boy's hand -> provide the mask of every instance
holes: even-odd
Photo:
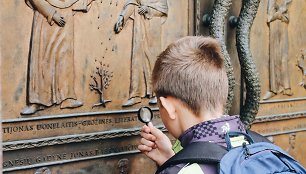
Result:
[[[142,136],[140,143],[142,143],[137,148],[150,158],[155,161],[158,165],[162,165],[165,162],[171,157],[175,154],[172,149],[172,145],[168,137],[158,129],[154,127],[152,123],[150,122],[149,124],[142,127],[140,135]]]

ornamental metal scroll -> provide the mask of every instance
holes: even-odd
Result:
[[[250,30],[257,12],[260,0],[243,0],[238,22],[236,33],[236,42],[239,59],[241,66],[241,72],[245,82],[246,86],[246,96],[244,104],[240,110],[240,117],[243,123],[249,128],[251,124],[255,119],[256,114],[258,113],[260,97],[260,85],[259,76],[254,61],[253,61],[249,43],[250,39]]]
[[[213,5],[213,9],[209,22],[210,29],[210,34],[220,42],[222,52],[225,60],[225,64],[227,71],[228,80],[229,86],[227,102],[226,106],[225,113],[228,113],[232,105],[233,100],[234,96],[234,92],[235,82],[234,73],[229,54],[227,51],[225,41],[225,36],[224,32],[225,28],[225,18],[227,15],[232,4],[232,0],[216,0]]]
[[[252,60],[252,56],[250,51],[249,40],[250,29],[257,12],[260,0],[242,0],[242,6],[241,11],[238,19],[236,19],[237,30],[236,37],[237,47],[242,74],[245,80],[246,86],[246,98],[244,104],[240,110],[241,119],[246,126],[250,128],[250,125],[254,120],[259,108],[260,92],[260,87],[259,78],[254,61]],[[229,91],[227,103],[225,113],[226,113],[230,110],[234,96],[235,81],[230,57],[226,49],[224,29],[225,27],[225,18],[227,15],[232,4],[232,0],[216,0],[214,3],[213,10],[211,16],[205,15],[203,19],[204,23],[208,23],[210,27],[210,34],[220,42],[222,51],[225,61],[229,83]]]

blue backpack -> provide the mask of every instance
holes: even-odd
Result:
[[[217,164],[219,174],[290,174],[294,173],[299,174],[306,174],[305,168],[279,147],[270,142],[264,137],[252,131],[248,131],[247,133],[237,132],[230,132],[225,135],[225,140],[228,148],[219,145],[207,142],[196,142],[189,145],[167,161],[161,166],[159,168],[156,173],[158,173],[170,166],[185,163],[193,164],[191,163],[206,164]],[[237,137],[243,137],[242,146],[234,147],[231,139]]]

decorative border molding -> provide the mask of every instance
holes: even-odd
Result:
[[[132,128],[134,129],[115,130],[111,131],[99,132],[84,134],[70,135],[54,137],[38,139],[26,140],[18,141],[6,142],[2,143],[4,152],[7,151],[26,149],[47,146],[64,144],[71,143],[85,142],[90,141],[106,139],[131,136],[136,136],[140,134],[140,128]],[[163,126],[155,126],[162,131],[167,131],[167,129]]]
[[[291,119],[297,118],[301,118],[306,117],[306,111],[304,111],[300,112],[288,113],[283,114],[279,114],[264,116],[257,116],[254,122],[252,123],[259,123],[266,122],[277,121]]]
[[[264,101],[260,101],[260,104],[276,103],[284,102],[299,101],[306,100],[306,97],[299,97],[297,98],[283,99],[268,100]]]
[[[91,141],[98,140],[116,138],[130,136],[138,136],[140,133],[140,128],[130,128],[132,129],[116,130],[109,131],[90,133],[85,134],[69,135],[62,136],[37,139],[27,140],[7,142],[2,143],[4,152],[8,151],[26,149],[31,148],[35,148],[47,146],[58,145],[70,143],[74,143]],[[283,114],[279,114],[264,116],[257,116],[254,123],[259,123],[285,120],[289,119],[302,118],[306,117],[306,111],[301,112],[289,113]],[[156,127],[162,131],[166,132],[167,130],[162,124]]]
[[[297,129],[286,131],[275,132],[273,133],[261,134],[264,136],[273,136],[287,134],[293,133],[306,131],[306,128],[300,128],[302,129]]]
[[[118,114],[137,113],[138,109],[134,109],[132,110],[122,110],[110,111],[96,112],[92,112],[76,113],[70,114],[52,115],[40,116],[28,118],[22,118],[12,119],[2,120],[2,123],[12,123],[19,122],[36,121],[54,119],[59,119],[77,117],[93,116],[100,115],[117,114]],[[156,108],[151,108],[152,111],[157,111],[160,109]]]

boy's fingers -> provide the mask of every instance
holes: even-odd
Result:
[[[149,147],[154,147],[155,143],[144,138],[141,138],[140,143],[143,145],[145,145]]]
[[[150,133],[151,132],[149,127],[146,125],[144,125],[141,129],[142,132]]]
[[[156,136],[156,138],[164,136],[164,135],[160,130],[153,126],[153,125],[150,121],[148,124],[149,129],[151,130],[151,134],[155,136]]]
[[[148,152],[152,150],[152,148],[144,145],[138,145],[138,149],[143,152],[145,151],[149,151]]]
[[[148,133],[142,132],[140,132],[140,135],[144,138],[151,141],[155,141],[156,139],[157,138],[153,135]]]

